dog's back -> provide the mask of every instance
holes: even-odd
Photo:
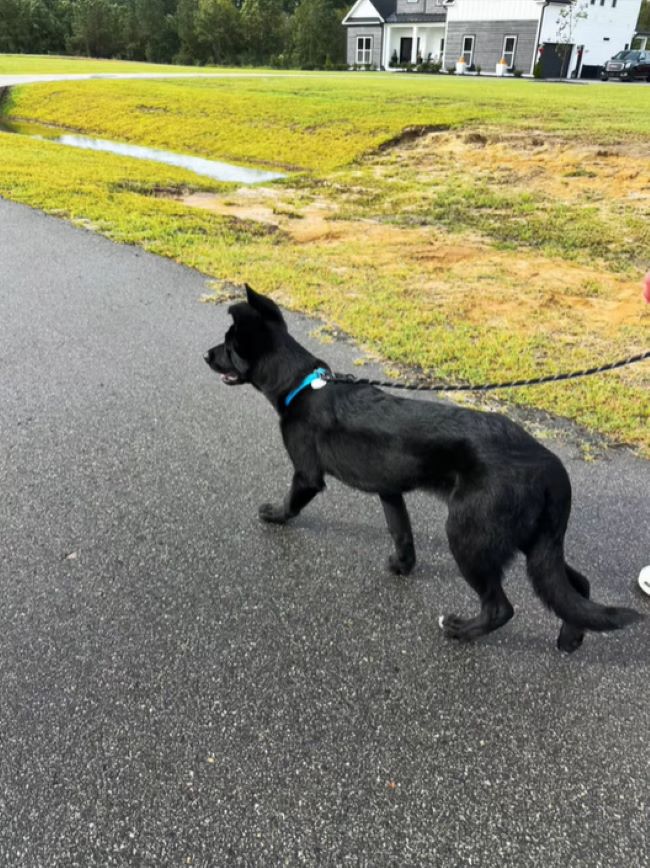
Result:
[[[313,437],[323,464],[324,471],[355,487],[372,492],[406,492],[422,487],[445,497],[455,485],[469,486],[487,482],[488,478],[523,485],[547,466],[559,463],[557,457],[511,420],[499,414],[479,412],[442,403],[400,398],[370,386],[336,383],[309,397],[296,408],[291,419],[291,427],[304,427],[304,436]]]

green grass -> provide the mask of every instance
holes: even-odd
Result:
[[[160,192],[203,190],[235,197],[234,188],[200,179],[184,171],[106,154],[86,152],[10,135],[0,135],[0,195],[64,217],[121,242],[136,244],[217,277],[248,282],[292,307],[328,318],[388,361],[418,367],[434,376],[477,381],[514,378],[590,365],[593,361],[648,348],[650,317],[639,318],[638,328],[604,336],[543,310],[525,327],[468,320],[462,266],[432,265],[419,256],[420,246],[447,238],[477,240],[494,250],[511,249],[513,260],[533,251],[542,272],[550,260],[596,262],[599,270],[586,276],[584,294],[606,300],[611,282],[623,272],[631,281],[647,261],[649,219],[622,203],[562,202],[544,193],[511,189],[497,178],[476,184],[460,163],[452,175],[424,177],[408,166],[365,157],[410,126],[477,127],[575,134],[577,120],[584,140],[647,146],[650,91],[641,87],[558,86],[530,82],[375,74],[304,74],[268,78],[60,83],[15,89],[4,109],[12,116],[74,128],[92,134],[240,163],[294,167],[302,173],[272,186],[280,191],[275,213],[299,216],[302,207],[323,196],[360,231],[335,242],[320,239],[303,245],[265,224],[190,208]],[[650,393],[637,371],[511,393],[506,398],[566,416],[595,431],[635,445],[650,456]],[[473,270],[478,294],[484,277],[514,293],[526,291],[508,271],[508,256],[494,254],[485,275]],[[363,220],[387,224],[404,239],[392,249],[366,235]],[[55,71],[56,60],[0,58],[0,64],[24,64],[24,72]]]
[[[439,226],[453,232],[474,232],[507,249],[527,248],[539,251],[546,255],[584,262],[600,261],[617,270],[644,269],[647,265],[650,242],[650,220],[636,208],[627,206],[624,202],[611,203],[604,209],[600,203],[556,201],[547,195],[468,178],[458,173],[424,189],[419,178],[401,167],[398,181],[388,183],[373,176],[371,172],[355,173],[355,192],[349,196],[341,216],[378,219],[406,226]],[[343,185],[344,172],[331,179],[333,184]]]
[[[43,55],[0,54],[0,75],[73,74],[101,73],[108,74],[120,73],[183,72],[224,71],[223,68],[171,66],[167,65],[131,61],[96,59],[92,58]]]
[[[621,110],[621,91],[615,87],[561,86],[522,81],[464,80],[459,77],[335,73],[293,76],[151,81],[94,81],[36,85],[16,91],[11,111],[16,116],[79,129],[104,136],[203,155],[218,159],[284,166],[321,173],[344,166],[412,126],[441,126],[460,127],[470,124],[497,124],[504,129],[536,129],[574,132],[579,117],[580,135],[614,143],[622,136],[646,141],[650,98],[647,88],[629,88],[625,93],[625,111]]]
[[[224,193],[230,185],[200,180],[194,174],[183,170],[106,154],[68,149],[46,142],[10,135],[0,135],[0,162],[12,171],[0,173],[0,195],[65,217],[80,225],[97,230],[117,241],[138,244],[147,249],[182,260],[184,251],[207,239],[215,251],[232,245],[245,246],[249,238],[267,238],[258,224],[233,221],[203,212],[191,210],[174,201],[156,195],[162,190],[183,192],[189,189]]]

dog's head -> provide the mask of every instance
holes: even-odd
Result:
[[[229,310],[234,322],[227,332],[223,343],[212,348],[205,353],[204,358],[210,368],[221,375],[222,381],[228,385],[239,385],[245,383],[255,383],[254,374],[256,367],[261,360],[272,352],[287,332],[286,324],[279,307],[270,299],[257,293],[246,284],[246,301],[232,305]]]

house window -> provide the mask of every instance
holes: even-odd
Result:
[[[473,35],[465,35],[463,38],[461,54],[466,63],[467,67],[471,67],[473,63],[473,59],[475,38]]]
[[[369,36],[361,36],[357,38],[357,48],[356,61],[357,65],[370,65],[372,53],[373,37]]]
[[[504,39],[502,55],[506,62],[509,68],[513,69],[517,42],[517,37],[510,35],[511,36],[506,35]]]

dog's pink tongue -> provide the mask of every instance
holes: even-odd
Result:
[[[648,272],[644,279],[644,287],[643,296],[646,302],[650,304],[650,272]]]

